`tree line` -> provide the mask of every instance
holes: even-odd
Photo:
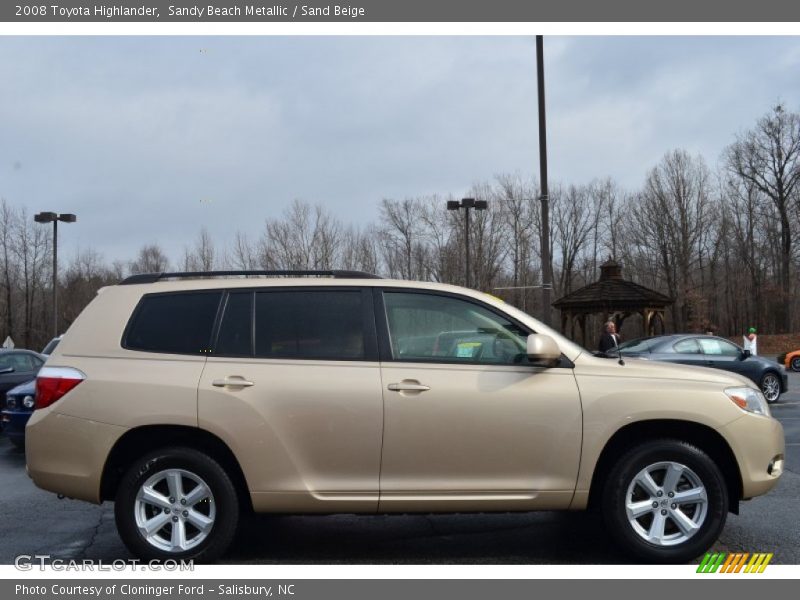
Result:
[[[626,189],[609,177],[581,183],[558,183],[550,185],[553,300],[597,279],[599,265],[611,256],[623,265],[624,277],[667,294],[676,301],[667,313],[667,328],[674,331],[700,331],[710,327],[724,335],[735,335],[754,325],[762,332],[785,333],[796,330],[800,306],[797,278],[800,256],[800,114],[778,104],[747,130],[733,137],[712,170],[705,158],[682,149],[671,149],[646,173],[638,189]],[[108,263],[97,250],[85,249],[61,264],[59,276],[60,319],[64,330],[102,286],[112,284],[129,274],[174,270],[195,271],[218,269],[354,269],[394,278],[464,284],[464,214],[446,210],[446,202],[457,196],[431,196],[381,200],[376,221],[360,228],[343,222],[323,205],[296,200],[281,214],[267,217],[257,238],[240,232],[222,245],[203,228],[179,257],[169,257],[157,243],[144,245],[132,259]],[[507,172],[473,186],[466,195],[488,201],[489,210],[472,212],[470,232],[472,287],[491,293],[539,317],[542,313],[541,298],[540,214],[539,187],[536,178]],[[10,335],[18,345],[38,349],[51,337],[52,248],[49,229],[33,223],[32,215],[1,200],[0,205],[0,339]]]

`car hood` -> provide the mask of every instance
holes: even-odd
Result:
[[[587,353],[582,353],[575,361],[576,367],[597,369],[614,369],[614,375],[621,377],[633,377],[655,379],[693,381],[715,383],[728,387],[741,386],[757,388],[751,380],[731,372],[713,368],[699,367],[635,358],[623,355],[624,366],[619,365],[616,358],[600,358]]]

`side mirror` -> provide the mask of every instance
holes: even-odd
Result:
[[[15,371],[14,367],[6,367],[4,368],[0,368],[0,375],[5,374],[13,373]]]
[[[743,360],[748,358],[752,356],[752,354],[750,350],[748,349],[743,349],[741,353],[741,359]]]
[[[549,336],[541,334],[532,334],[527,337],[527,355],[529,360],[533,363],[539,366],[555,366],[561,360],[561,352],[555,341]]]

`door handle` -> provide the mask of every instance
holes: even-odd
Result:
[[[406,391],[415,392],[422,392],[430,390],[430,387],[422,384],[415,380],[404,380],[399,383],[392,383],[388,384],[388,390],[400,392]]]
[[[254,382],[246,380],[242,377],[238,376],[229,376],[223,379],[216,379],[212,381],[212,385],[216,387],[251,387],[255,385]]]

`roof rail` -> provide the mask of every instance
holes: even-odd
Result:
[[[381,279],[376,275],[360,271],[340,270],[232,270],[228,271],[167,272],[135,274],[122,280],[118,285],[127,285],[153,283],[167,279],[184,279],[218,277],[261,276],[278,277],[325,277],[355,279]]]

